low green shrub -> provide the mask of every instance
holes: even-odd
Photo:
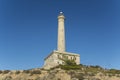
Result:
[[[2,73],[1,69],[0,71],[0,75]]]
[[[78,65],[60,65],[60,68],[66,70],[78,70],[79,69],[80,71],[81,67]]]
[[[10,72],[10,70],[5,70],[4,69],[3,74],[6,74]]]
[[[39,70],[33,70],[32,72],[31,70],[31,75],[36,74],[41,74],[41,71]]]
[[[23,73],[30,73],[30,70],[24,70]]]
[[[112,69],[111,69],[107,71],[107,73],[116,74],[120,74],[120,70]]]
[[[16,71],[15,74],[20,74],[20,71]]]

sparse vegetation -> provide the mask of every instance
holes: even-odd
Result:
[[[60,68],[66,70],[81,70],[81,67],[78,65],[60,65]]]
[[[120,74],[120,70],[112,69],[111,69],[107,71],[107,73],[112,74]]]
[[[75,59],[68,59],[66,55],[62,55],[62,58],[58,58],[64,62],[64,65],[76,65]]]
[[[119,80],[120,76],[120,70],[112,69],[105,69],[99,66],[90,66],[79,64],[81,65],[72,64],[70,63],[71,64],[61,65],[57,66],[49,70],[39,69],[32,69],[20,71],[18,70],[14,72],[13,70],[13,72],[9,70],[0,71],[0,75],[5,77],[1,78],[0,76],[0,80],[46,80],[46,78],[50,78],[47,80],[51,79],[49,80],[54,80],[54,77],[57,80],[63,80],[63,78],[61,77],[56,77],[56,76],[59,72],[59,75],[64,74],[68,76],[70,76],[71,80],[104,80],[103,78],[106,77],[108,78],[106,80],[108,80],[114,77],[119,78],[116,80]],[[17,77],[14,79],[15,78],[11,75],[15,75],[15,73]],[[96,75],[100,77],[101,78],[97,78],[95,77]],[[69,63],[69,61],[67,62]],[[11,73],[13,74],[10,74]]]
[[[24,70],[23,73],[30,73],[30,70]]]
[[[2,73],[1,69],[0,71],[0,75]]]
[[[20,71],[16,71],[15,74],[20,74]]]
[[[41,74],[41,71],[39,70],[33,70],[32,72],[31,70],[31,75],[37,74]]]
[[[4,69],[3,74],[6,74],[10,72],[10,70],[5,70]]]

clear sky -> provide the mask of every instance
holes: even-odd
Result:
[[[65,22],[66,36],[66,51],[80,54],[81,56],[81,63],[87,65],[99,65],[105,68],[113,68],[120,69],[120,15],[120,0],[0,0],[0,69],[11,69],[9,70],[18,69],[28,69],[40,67],[44,64],[44,58],[54,50],[56,50],[57,46],[57,17],[60,11],[63,11],[66,18]]]

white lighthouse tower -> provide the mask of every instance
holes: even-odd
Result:
[[[65,33],[64,22],[65,16],[64,18],[63,12],[60,12],[59,16],[58,17],[58,51],[61,52],[65,52]]]

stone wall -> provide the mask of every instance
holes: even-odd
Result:
[[[51,68],[61,64],[62,65],[64,65],[64,61],[62,60],[63,56],[70,60],[74,59],[76,63],[76,64],[80,64],[80,56],[81,55],[72,53],[64,52],[62,53],[57,51],[53,51],[49,56],[45,58],[44,68],[46,69],[50,69]]]

